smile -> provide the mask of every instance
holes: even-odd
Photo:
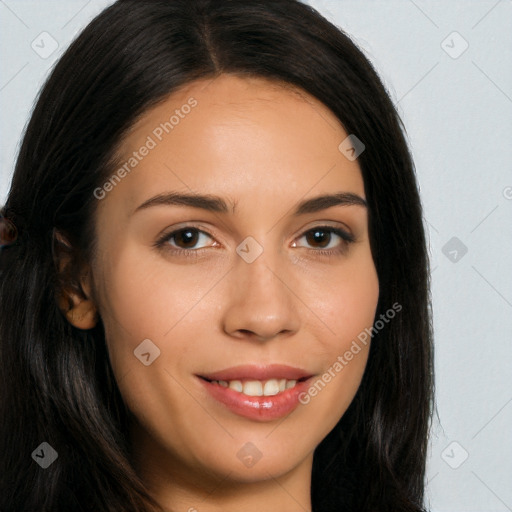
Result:
[[[313,376],[302,370],[282,365],[273,365],[268,367],[254,366],[247,366],[232,368],[206,376],[198,376],[210,396],[236,414],[253,420],[264,421],[269,421],[280,418],[292,412],[299,404],[299,394],[308,387],[307,381]]]
[[[244,382],[238,380],[224,381],[226,380],[213,381],[211,382],[226,388],[228,388],[248,396],[273,396],[292,388],[297,384],[297,380],[281,378],[282,379],[270,379],[265,381],[253,380],[248,380]]]

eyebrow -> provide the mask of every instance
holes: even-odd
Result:
[[[219,213],[228,213],[230,209],[227,202],[223,198],[208,194],[183,193],[172,192],[168,193],[160,194],[149,199],[137,207],[133,213],[155,206],[186,206],[203,209],[209,211]],[[357,194],[346,192],[340,192],[332,194],[325,194],[301,201],[297,206],[293,213],[294,216],[318,212],[336,206],[350,206],[355,205],[367,208],[367,204],[366,200]],[[236,202],[231,202],[231,211],[234,215],[236,207]]]

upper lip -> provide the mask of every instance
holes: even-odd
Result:
[[[311,377],[312,374],[303,369],[281,364],[274,364],[270,365],[243,365],[227,368],[217,372],[197,375],[208,380],[224,381],[241,380],[265,380],[283,378],[289,380],[298,380]]]

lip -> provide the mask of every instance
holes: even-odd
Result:
[[[216,372],[208,374],[202,374],[197,376],[210,380],[223,380],[227,381],[234,380],[263,380],[284,378],[288,380],[298,380],[311,377],[312,374],[302,369],[286,365],[276,364],[270,365],[243,365],[229,368]]]
[[[294,411],[299,405],[299,397],[309,386],[313,375],[301,369],[285,365],[273,365],[267,366],[247,365],[230,368],[217,372],[205,375],[197,375],[198,379],[211,397],[237,415],[256,421],[262,422],[275,420],[283,417]],[[284,378],[298,381],[294,387],[272,396],[248,396],[229,388],[225,388],[211,381],[216,380],[267,380],[274,378]]]

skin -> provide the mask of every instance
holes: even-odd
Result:
[[[367,210],[362,205],[339,205],[299,216],[292,214],[299,201],[334,192],[350,192],[364,198],[364,186],[358,162],[347,159],[337,148],[348,135],[332,112],[310,95],[260,79],[222,75],[213,80],[200,80],[177,92],[141,117],[121,144],[118,154],[123,162],[144,144],[155,128],[192,97],[199,102],[97,206],[97,251],[88,276],[83,282],[86,298],[75,297],[68,319],[82,330],[93,326],[99,315],[104,323],[111,362],[124,401],[133,416],[130,431],[135,467],[165,511],[311,511],[310,491],[313,451],[346,411],[359,386],[367,362],[368,344],[306,405],[301,405],[283,420],[255,421],[236,415],[207,394],[196,376],[241,364],[287,364],[320,376],[347,350],[359,333],[373,324],[379,293],[378,280],[370,249]],[[181,205],[161,205],[135,210],[150,198],[166,192],[191,192],[221,196],[229,206],[226,213]],[[171,236],[160,249],[154,246],[162,234],[193,226],[207,232],[189,246]],[[264,252],[252,263],[245,262],[235,250],[248,235],[262,246]],[[160,356],[146,367],[134,355],[135,348],[148,338],[160,349]],[[245,467],[236,454],[249,441],[263,454],[254,467]],[[308,230],[325,225],[350,232],[356,240],[348,244],[329,230],[319,242]],[[327,246],[330,256],[319,252]]]

